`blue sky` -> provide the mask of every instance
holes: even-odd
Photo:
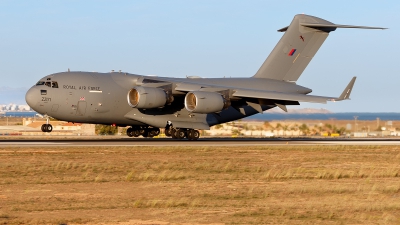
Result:
[[[339,29],[331,34],[302,75],[297,84],[312,88],[314,95],[338,96],[353,76],[358,76],[351,101],[323,104],[302,104],[302,107],[324,108],[336,112],[400,112],[398,101],[400,82],[400,71],[398,55],[398,45],[400,38],[400,1],[296,1],[241,1],[207,0],[191,1],[187,0],[151,1],[8,1],[1,0],[0,5],[0,73],[3,92],[5,87],[19,89],[28,88],[45,75],[66,70],[107,72],[113,70],[120,70],[136,74],[183,77],[193,75],[205,77],[251,77],[258,69],[283,34],[275,31],[288,25],[295,14],[303,13],[319,17],[338,24],[345,24],[388,27],[388,30]]]

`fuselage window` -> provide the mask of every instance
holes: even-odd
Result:
[[[55,81],[53,81],[52,84],[52,88],[58,88],[58,83]]]
[[[46,83],[43,81],[38,81],[36,85],[39,86],[40,85],[44,85]]]
[[[46,86],[51,87],[51,82],[46,82],[45,84]]]

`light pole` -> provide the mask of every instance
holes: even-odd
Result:
[[[381,118],[377,117],[377,128],[379,128],[380,124],[380,119]]]
[[[353,116],[355,121],[354,122],[354,132],[358,131],[357,130],[357,126],[356,128],[357,124],[357,120],[358,116]]]

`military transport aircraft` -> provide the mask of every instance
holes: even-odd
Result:
[[[342,28],[386,29],[387,28],[344,25],[340,25],[309,15],[300,14],[295,16],[290,25],[277,31],[285,32],[281,39],[254,76],[243,78],[202,78],[198,77],[176,78],[146,76],[121,72],[102,73],[90,72],[74,72],[70,71],[52,74],[40,79],[26,94],[26,101],[33,110],[46,116],[66,121],[81,123],[104,124],[119,126],[129,126],[127,133],[130,137],[135,136],[152,137],[160,134],[160,128],[165,128],[165,135],[178,139],[197,140],[200,135],[198,129],[208,129],[214,125],[240,119],[277,107],[287,112],[286,105],[297,105],[301,102],[325,103],[329,101],[339,101],[349,99],[356,77],[353,77],[339,97],[327,97],[308,95],[313,90],[296,84],[299,77],[312,59],[331,31]],[[51,132],[53,128],[47,119],[47,123],[42,125],[42,132]]]

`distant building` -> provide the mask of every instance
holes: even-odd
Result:
[[[10,104],[4,105],[0,105],[0,111],[31,111],[31,108],[27,105],[18,105],[11,103]]]

